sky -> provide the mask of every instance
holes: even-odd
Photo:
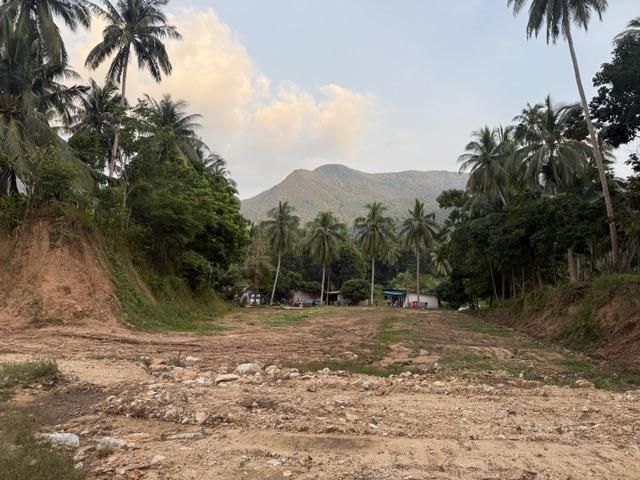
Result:
[[[174,72],[158,84],[132,63],[127,96],[130,102],[146,93],[158,98],[166,93],[188,102],[190,112],[202,114],[200,134],[210,148],[225,157],[242,199],[250,197],[283,180],[293,169],[311,169],[327,163],[338,163],[369,172],[413,170],[458,170],[457,160],[473,131],[485,125],[508,124],[527,102],[538,103],[549,93],[556,102],[569,103],[579,101],[567,44],[547,45],[544,38],[526,40],[526,12],[515,18],[504,0],[394,0],[172,0],[167,8],[170,20],[184,37],[182,41],[167,41]],[[612,0],[602,22],[595,20],[587,33],[575,32],[576,48],[589,98],[595,93],[591,80],[603,62],[609,61],[613,37],[624,29],[630,19],[640,15],[638,0]],[[72,64],[84,78],[104,79],[106,67],[91,72],[82,67],[88,51],[100,41],[103,24],[95,20],[90,32],[64,32]],[[631,147],[619,149],[617,171],[621,176],[630,173],[623,161]]]

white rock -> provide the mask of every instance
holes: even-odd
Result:
[[[156,465],[158,465],[162,463],[166,460],[166,457],[162,455],[156,455],[150,460],[149,464],[153,466]]]
[[[244,363],[238,365],[235,370],[236,373],[240,375],[253,375],[257,374],[261,372],[261,368],[259,364],[255,363]]]
[[[78,435],[71,433],[48,433],[46,434],[42,434],[42,438],[56,445],[65,446],[74,448],[78,448],[80,445],[80,440]]]
[[[214,381],[216,384],[238,380],[240,378],[238,375],[234,374],[223,374],[216,376],[216,377]]]
[[[126,442],[120,439],[116,438],[109,437],[105,437],[98,441],[97,447],[98,449],[115,448],[124,448],[128,446]]]

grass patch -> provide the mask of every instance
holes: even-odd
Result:
[[[457,326],[470,331],[500,337],[509,337],[513,336],[513,332],[511,329],[475,318],[469,316],[465,316],[458,319]]]
[[[79,480],[85,477],[83,472],[74,468],[71,452],[60,449],[55,449],[45,443],[37,442],[33,435],[36,426],[33,419],[20,410],[12,409],[3,409],[0,415],[0,479],[5,480]]]
[[[576,378],[583,378],[592,382],[596,388],[610,390],[624,390],[636,388],[640,385],[640,374],[624,370],[609,370],[592,364],[586,361],[574,358],[565,358],[555,361],[556,365],[560,367],[574,377],[569,384],[573,384]]]
[[[412,322],[412,319],[407,317],[385,317],[380,322],[376,334],[370,342],[366,342],[362,345],[367,351],[366,358],[372,362],[381,360],[387,355],[390,345],[410,341],[412,332],[410,323]],[[400,327],[404,323],[406,327]]]
[[[181,279],[174,277],[157,277],[149,272],[147,282],[151,287],[156,298],[152,299],[139,288],[131,278],[126,261],[115,252],[111,252],[109,259],[112,280],[115,287],[117,296],[124,311],[123,322],[130,326],[144,330],[191,332],[201,334],[216,334],[226,329],[215,318],[228,311],[228,306],[210,290],[204,290],[195,295]]]
[[[55,380],[59,372],[57,364],[54,360],[47,359],[25,362],[18,362],[3,364],[0,368],[0,388],[10,388],[16,386],[27,386],[37,382],[51,381]]]
[[[474,353],[461,350],[448,350],[441,358],[440,363],[446,372],[459,374],[464,372],[475,373],[494,372],[501,371],[513,377],[517,377],[527,380],[533,380],[540,381],[543,377],[531,371],[530,365],[523,361],[515,359],[509,360],[499,360],[492,357],[484,356]]]
[[[273,316],[267,316],[264,320],[264,324],[273,328],[281,328],[297,324],[308,318],[315,316],[314,312],[306,311],[283,311]]]

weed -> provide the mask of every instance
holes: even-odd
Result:
[[[148,370],[152,364],[153,360],[151,357],[145,356],[141,356],[140,359],[145,369]]]
[[[27,362],[18,362],[3,364],[0,368],[0,388],[7,388],[17,386],[27,386],[37,382],[45,382],[50,383],[55,382],[58,374],[58,368],[57,364],[54,360],[47,359],[43,360],[38,360]]]
[[[464,316],[457,321],[457,325],[462,328],[475,332],[500,337],[509,337],[513,336],[513,332],[511,329],[468,316]]]
[[[75,468],[70,452],[53,448],[49,445],[37,442],[33,435],[35,427],[34,420],[20,410],[12,409],[4,409],[0,415],[0,478],[15,480],[79,480],[84,478],[84,472]]]
[[[174,357],[170,357],[168,360],[168,364],[177,367],[184,367],[185,365],[184,361],[182,361],[181,357],[182,353],[181,351]]]
[[[150,272],[148,281],[157,295],[158,301],[151,300],[148,295],[142,292],[132,280],[124,259],[118,254],[112,251],[109,255],[109,262],[112,280],[119,300],[125,315],[124,321],[131,326],[146,330],[175,331],[185,331],[203,334],[217,334],[225,328],[215,321],[215,317],[227,309],[226,305],[212,293],[208,295],[203,291],[197,299],[189,288],[179,279],[153,277]]]
[[[596,388],[600,389],[615,390],[623,390],[640,386],[640,374],[635,373],[624,370],[615,371],[606,369],[576,358],[564,358],[556,361],[556,365],[575,377],[583,378],[592,382]],[[571,384],[575,383],[572,380]]]
[[[115,448],[112,446],[108,445],[98,448],[96,451],[98,458],[105,458],[110,456],[115,452]]]

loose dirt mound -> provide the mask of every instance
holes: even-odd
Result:
[[[114,313],[119,308],[112,284],[100,259],[97,239],[69,227],[46,220],[37,220],[26,226],[19,232],[17,240],[4,238],[0,245],[0,329],[23,328],[27,326],[41,326],[75,324],[108,327],[116,327],[118,323]]]

